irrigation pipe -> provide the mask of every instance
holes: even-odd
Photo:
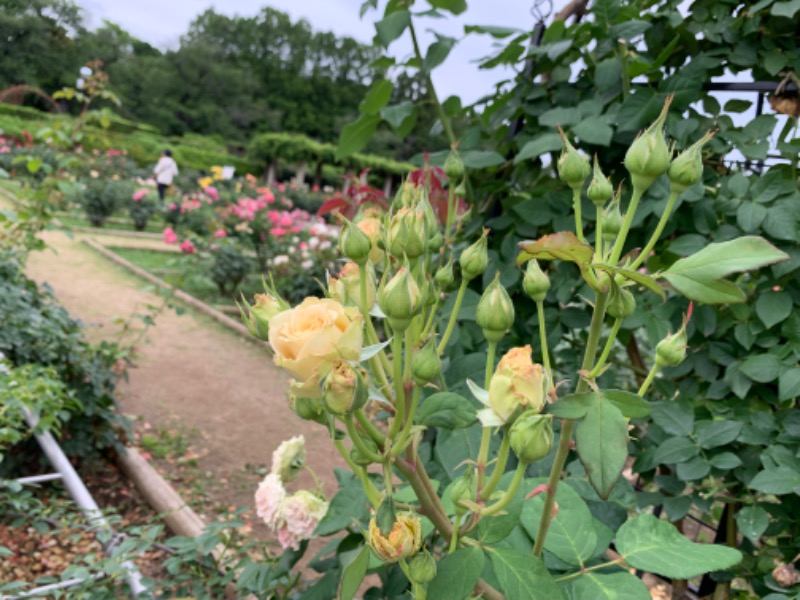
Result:
[[[35,432],[39,419],[25,408],[24,416],[42,450],[61,477],[66,488],[75,503],[81,510],[93,529],[104,531],[110,534],[109,540],[102,544],[104,550],[112,557],[115,552],[115,544],[117,537],[113,529],[102,514],[99,507],[51,433],[47,431],[41,432]],[[127,574],[125,578],[130,588],[131,594],[135,597],[148,591],[142,583],[142,575],[134,564],[130,561],[124,561],[121,565]],[[30,596],[34,592],[41,593],[38,588],[18,597]]]

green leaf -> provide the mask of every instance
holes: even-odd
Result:
[[[703,449],[709,449],[729,444],[737,438],[742,429],[743,423],[736,421],[699,421],[696,425],[697,441]]]
[[[418,423],[423,425],[441,427],[448,429],[456,429],[468,427],[477,421],[475,409],[470,401],[460,395],[450,392],[439,392],[425,399],[419,406],[416,419]]]
[[[746,233],[751,233],[756,232],[767,215],[767,210],[765,206],[751,201],[746,201],[741,204],[737,210],[737,222],[740,228]]]
[[[778,249],[762,238],[753,236],[740,238],[727,242],[711,244],[701,251],[686,258],[681,258],[660,275],[666,279],[681,293],[688,298],[710,304],[743,302],[746,298],[744,292],[731,282],[722,279],[728,275],[739,272],[753,270],[788,259],[788,255]]]
[[[386,106],[380,110],[380,115],[395,131],[399,137],[405,137],[413,128],[416,122],[417,116],[416,108],[413,102],[409,101],[405,101],[398,104],[390,106]]]
[[[666,298],[666,294],[664,290],[653,277],[639,272],[604,264],[597,264],[596,267],[612,274],[617,274],[623,277],[641,285],[660,296],[664,301]]]
[[[463,163],[466,168],[475,169],[479,169],[501,165],[505,162],[505,158],[495,151],[481,150],[467,150],[461,152],[460,155]]]
[[[607,499],[622,472],[627,456],[627,446],[628,436],[627,421],[618,408],[609,402],[598,399],[593,404],[577,427],[575,435],[577,452],[591,483],[601,498]]]
[[[364,545],[355,554],[349,562],[344,566],[342,574],[341,591],[339,596],[340,600],[352,600],[355,596],[366,574],[368,568],[370,557],[370,551],[368,546]]]
[[[379,113],[383,107],[387,105],[391,97],[393,86],[392,82],[388,80],[381,80],[374,83],[359,106],[359,110],[362,114],[369,115],[374,115]]]
[[[504,595],[510,599],[541,600],[565,600],[562,591],[555,582],[541,559],[511,548],[498,547],[487,550],[494,571]],[[439,597],[429,592],[429,597],[435,598]]]
[[[453,38],[446,37],[442,36],[430,45],[424,59],[422,68],[424,72],[429,73],[444,62],[455,45],[457,41]]]
[[[800,396],[800,368],[795,367],[785,371],[780,375],[779,382],[779,400],[781,401],[794,398]]]
[[[626,418],[642,418],[648,416],[652,410],[649,403],[637,395],[630,392],[619,390],[600,390],[601,397],[615,405]],[[561,398],[549,406],[547,412],[566,419],[578,419],[584,417],[590,407],[595,403],[596,392],[571,394]]]
[[[561,485],[557,488],[556,500],[559,510],[552,520],[543,548],[569,565],[580,566],[594,555],[598,541],[597,532],[593,524],[593,517],[586,503],[570,485]],[[546,495],[542,494],[525,501],[522,507],[521,523],[532,539],[536,539],[539,531]],[[534,486],[547,481],[543,479],[525,483]]]
[[[757,473],[750,482],[748,487],[755,490],[770,494],[782,495],[793,493],[800,493],[800,473],[789,467],[785,466],[778,466]]]
[[[655,451],[654,460],[659,464],[676,464],[685,462],[696,456],[699,452],[699,447],[689,439],[684,437],[670,438],[663,442]]]
[[[617,573],[607,573],[587,572],[574,579],[570,580],[564,584],[568,600],[651,600],[651,595],[641,579],[630,573],[623,572]]]
[[[471,25],[465,25],[464,30],[466,34],[472,33],[487,34],[493,37],[500,39],[508,37],[512,35],[523,33],[522,30],[515,28],[495,26]]]
[[[771,12],[774,16],[783,16],[791,19],[800,9],[800,0],[788,0],[790,1],[776,2],[772,5]]]
[[[790,316],[793,306],[793,302],[791,297],[787,292],[783,291],[776,292],[772,291],[763,291],[756,302],[755,307],[756,314],[768,329],[781,322]]]
[[[762,354],[758,355],[751,355],[740,364],[739,371],[752,380],[761,383],[767,383],[777,379],[780,371],[781,363],[777,356],[770,354]]]
[[[572,128],[572,133],[585,143],[588,144],[603,146],[609,146],[614,133],[612,128],[600,117],[589,117]]]
[[[741,466],[742,462],[740,458],[735,454],[731,452],[724,452],[710,458],[709,462],[714,467],[719,469],[728,470]]]
[[[736,515],[736,520],[739,531],[752,542],[756,545],[769,525],[770,521],[768,513],[762,508],[758,506],[744,506]]]
[[[466,0],[428,0],[429,4],[435,8],[449,11],[455,15],[463,13],[467,8]]]
[[[735,549],[719,545],[694,543],[684,536],[672,525],[651,515],[641,515],[624,523],[616,534],[616,550],[630,567],[663,576],[678,579],[689,579],[708,572],[726,569],[735,565],[743,559],[741,553]]]
[[[375,23],[376,33],[377,31],[376,40],[384,47],[388,47],[391,43],[402,35],[405,30],[410,24],[410,12],[406,10],[399,10],[389,14],[383,19]]]
[[[572,107],[566,108],[556,107],[543,112],[538,119],[539,124],[544,126],[556,128],[557,126],[568,127],[575,125],[581,121],[581,112],[576,108]]]
[[[328,511],[318,525],[315,531],[315,536],[326,536],[340,531],[350,526],[355,522],[365,521],[369,514],[367,507],[368,502],[361,483],[353,474],[340,469],[335,470],[340,489],[331,501]]]
[[[339,160],[355,153],[364,148],[375,131],[381,119],[380,115],[374,114],[370,115],[364,114],[356,121],[345,126],[341,132],[336,152],[336,159]]]
[[[514,159],[514,165],[526,160],[535,158],[545,153],[560,150],[562,147],[562,142],[560,136],[555,133],[550,133],[538,136],[524,145]]]
[[[523,251],[517,259],[517,264],[522,264],[530,259],[549,260],[561,260],[575,263],[583,270],[589,266],[594,255],[594,249],[586,243],[580,241],[573,232],[559,232],[547,235],[535,241],[526,241],[518,243]]]
[[[652,417],[655,423],[665,431],[670,434],[676,436],[688,436],[694,431],[694,410],[690,403],[680,398],[674,401],[668,401],[656,402],[652,404]]]
[[[437,573],[433,580],[428,584],[428,597],[445,600],[463,600],[469,595],[480,578],[485,562],[485,558],[482,551],[477,547],[461,548],[453,553],[446,556],[437,563]]]

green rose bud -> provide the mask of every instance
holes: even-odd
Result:
[[[481,238],[469,247],[463,251],[459,259],[463,278],[468,282],[478,276],[483,274],[488,266],[488,242],[487,238],[489,230],[484,228]]]
[[[664,136],[664,125],[672,99],[670,95],[665,103],[661,113],[655,122],[642,134],[637,137],[627,152],[624,161],[625,166],[630,173],[634,188],[643,193],[654,183],[656,179],[666,172],[670,165],[671,153]]]
[[[682,193],[689,187],[701,180],[703,172],[703,168],[702,155],[701,151],[704,145],[713,138],[716,132],[710,130],[703,137],[673,160],[668,171],[668,175],[671,185],[671,191],[678,194]]]
[[[397,331],[405,331],[413,317],[423,305],[424,299],[420,290],[408,267],[406,266],[400,268],[397,272],[378,292],[378,303],[381,309],[387,316],[393,329]]]
[[[464,500],[474,502],[477,494],[475,474],[472,465],[468,465],[464,474],[454,480],[450,488],[450,493],[451,499],[455,506],[456,514],[464,514],[469,510],[460,503]]]
[[[290,394],[289,399],[290,408],[302,419],[325,424],[327,418],[324,406],[321,400],[317,398],[296,397]]]
[[[530,297],[536,302],[543,302],[548,291],[551,285],[549,278],[541,269],[537,261],[533,259],[528,262],[523,280],[523,288],[526,293]]]
[[[587,190],[587,195],[592,202],[597,206],[602,207],[614,194],[613,186],[607,177],[602,173],[596,156],[595,156],[592,179]]]
[[[427,550],[423,550],[412,557],[408,562],[408,568],[411,581],[419,585],[423,585],[428,583],[436,576],[437,570],[436,562],[433,556]]]
[[[532,354],[530,345],[512,348],[503,356],[491,378],[488,393],[488,408],[478,412],[478,417],[484,426],[497,426],[514,421],[518,415],[527,410],[532,410],[538,413],[542,411],[546,403],[547,393],[549,385],[546,373],[541,365],[532,362]]]
[[[359,451],[357,446],[353,445],[350,450],[350,457],[357,465],[366,467],[372,464],[372,460],[365,456]],[[374,441],[368,436],[360,436],[366,447],[376,454],[380,454],[380,451]]]
[[[404,207],[396,212],[390,222],[389,230],[388,249],[391,255],[397,258],[407,257],[413,259],[423,254],[428,243],[426,217],[423,210]]]
[[[451,183],[464,177],[464,165],[456,149],[452,148],[445,161],[443,169],[448,179]]]
[[[462,179],[459,183],[455,188],[454,190],[454,194],[459,197],[464,197],[466,194],[466,185],[465,180]]]
[[[476,322],[481,328],[487,340],[494,342],[498,342],[513,325],[515,313],[513,304],[508,293],[500,282],[500,276],[499,271],[495,278],[484,292],[476,308]]]
[[[620,211],[618,197],[615,197],[612,201],[603,211],[602,215],[603,223],[603,240],[609,243],[613,243],[622,227],[623,222],[623,218]]]
[[[614,284],[612,287],[607,306],[607,313],[614,318],[623,319],[633,314],[636,308],[636,302],[632,293],[626,289]]]
[[[444,239],[441,232],[437,231],[434,235],[430,237],[428,243],[427,248],[430,253],[435,253],[439,251],[443,245]]]
[[[367,262],[372,246],[372,241],[364,232],[348,220],[343,217],[344,223],[344,227],[339,237],[338,246],[340,253],[360,266]]]
[[[269,326],[269,322],[273,317],[282,312],[292,307],[276,293],[273,293],[265,284],[265,294],[254,294],[255,305],[250,305],[242,295],[242,305],[237,303],[241,313],[241,317],[244,324],[250,333],[255,337],[264,341],[268,341]]]
[[[681,327],[676,333],[668,335],[656,345],[655,365],[660,369],[668,366],[675,367],[681,364],[686,357],[688,346],[686,328],[693,311],[693,304],[690,303],[689,308],[685,316]]]
[[[358,365],[354,366],[345,361],[337,360],[332,363],[331,370],[322,382],[322,396],[326,407],[329,412],[336,415],[347,415],[364,406],[368,398],[368,373]]]
[[[548,415],[542,415],[532,411],[524,412],[514,423],[508,433],[511,448],[522,463],[531,463],[546,457],[551,451],[553,444],[552,417]]]
[[[580,190],[583,186],[591,171],[591,167],[588,159],[572,146],[563,130],[559,126],[559,133],[561,136],[564,147],[557,164],[558,173],[561,180],[565,182],[570,188]]]
[[[455,279],[453,267],[453,259],[451,258],[446,264],[439,268],[435,274],[434,278],[440,290],[445,291],[450,291],[455,288]]]
[[[419,385],[424,385],[436,379],[441,373],[442,367],[442,363],[437,351],[435,341],[433,339],[428,343],[422,349],[414,354],[411,360],[411,369],[415,382]]]

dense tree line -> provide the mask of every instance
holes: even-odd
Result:
[[[215,134],[232,141],[244,143],[256,133],[278,131],[300,132],[323,141],[335,141],[342,127],[357,116],[357,106],[374,78],[386,75],[372,64],[379,54],[373,47],[327,32],[314,32],[306,20],[292,21],[288,15],[266,6],[255,17],[229,17],[209,9],[195,18],[175,50],[162,51],[128,33],[118,25],[107,21],[95,30],[87,29],[84,12],[71,0],[0,0],[0,89],[19,84],[33,85],[49,93],[75,83],[80,66],[91,60],[102,60],[110,77],[111,87],[123,103],[117,110],[122,116],[156,126],[163,134]],[[427,147],[429,121],[421,119],[416,132],[402,142],[387,130],[375,139],[369,149],[407,156]],[[406,79],[395,84],[394,96],[399,99],[413,99],[426,91],[422,84]],[[41,101],[32,96],[24,100],[30,105]]]

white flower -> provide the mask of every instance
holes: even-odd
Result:
[[[272,458],[272,465],[271,472],[277,474],[280,478],[282,482],[287,483],[293,481],[305,464],[306,456],[305,443],[304,436],[300,435],[292,438],[281,443],[273,453]]]
[[[326,500],[307,490],[301,490],[290,496],[284,501],[284,524],[278,531],[278,540],[284,549],[291,548],[298,551],[300,542],[311,538],[320,520],[326,515],[329,505]]]
[[[300,265],[303,269],[308,270],[312,268],[314,263],[313,261],[309,259],[310,260],[304,260]]]
[[[273,531],[284,525],[283,508],[286,497],[286,491],[277,473],[269,473],[259,485],[255,494],[256,512],[259,517],[263,519],[266,525]]]
[[[324,240],[326,241],[321,242],[318,248],[322,251],[330,249],[332,245],[330,241],[328,240]]]
[[[279,266],[283,264],[285,264],[289,262],[289,257],[286,255],[281,255],[274,257],[274,258],[272,262],[273,266]]]

